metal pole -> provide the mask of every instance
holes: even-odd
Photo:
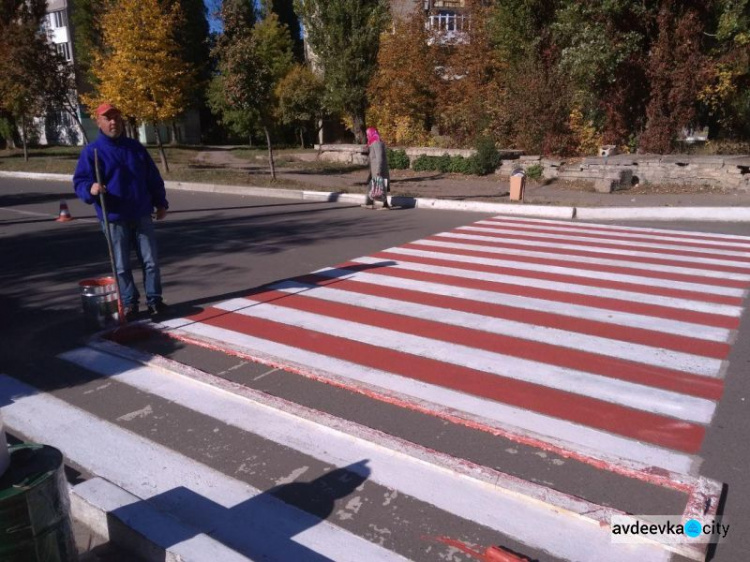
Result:
[[[115,283],[118,315],[118,320],[120,325],[124,325],[127,321],[125,317],[119,284],[119,280],[116,269],[111,238],[108,218],[105,200],[104,187],[101,182],[98,160],[98,153],[96,147],[94,150],[94,163],[96,180],[100,187],[99,194],[99,200],[102,211],[105,234],[108,250],[110,263]]]

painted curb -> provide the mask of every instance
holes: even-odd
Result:
[[[70,488],[71,514],[74,519],[96,535],[148,562],[247,562],[251,560],[203,533],[199,532],[157,509],[147,502],[98,476]]]
[[[493,203],[397,196],[390,198],[394,207],[459,211],[568,220],[630,221],[634,220],[730,222],[750,222],[750,207],[579,207],[509,203]],[[200,192],[327,202],[334,202],[360,205],[365,202],[365,195],[335,192],[242,186],[166,181],[166,189]],[[61,174],[0,171],[0,177],[10,177],[41,180],[72,181],[72,175]]]

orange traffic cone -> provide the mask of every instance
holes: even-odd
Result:
[[[56,221],[59,222],[66,222],[74,220],[71,215],[69,211],[67,203],[63,200],[64,201],[60,201],[59,215]]]

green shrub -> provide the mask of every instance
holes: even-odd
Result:
[[[488,137],[481,137],[477,142],[476,146],[477,154],[473,157],[475,161],[472,166],[475,171],[471,172],[477,175],[487,175],[495,172],[501,161],[501,158],[493,140]]]
[[[387,156],[388,164],[390,169],[408,169],[410,166],[410,160],[405,151],[403,150],[397,150],[387,149]]]
[[[415,171],[430,171],[435,170],[431,161],[432,157],[429,157],[425,155],[419,155],[415,160],[412,166]]]
[[[533,180],[540,180],[543,176],[543,166],[540,164],[533,164],[526,169],[526,173],[527,177]]]

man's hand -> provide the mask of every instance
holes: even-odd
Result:
[[[161,220],[166,217],[167,213],[167,209],[161,207],[157,207],[155,216],[156,220]]]
[[[93,183],[90,189],[90,193],[91,195],[96,197],[97,196],[101,193],[106,193],[106,186],[102,185],[98,183]]]

